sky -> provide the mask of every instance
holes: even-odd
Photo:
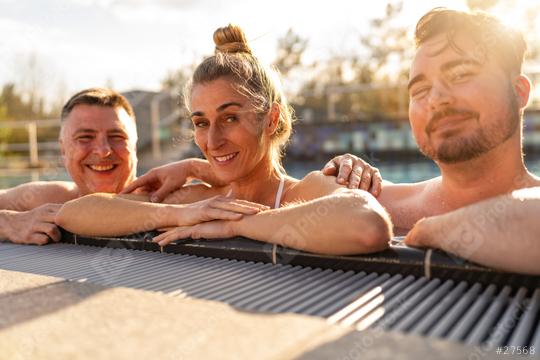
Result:
[[[359,37],[369,31],[369,20],[384,15],[386,1],[344,0],[323,1],[307,0],[274,0],[270,1],[236,0],[0,0],[0,85],[12,81],[35,79],[46,92],[55,93],[59,88],[67,94],[91,86],[111,86],[120,91],[137,89],[158,90],[167,72],[192,63],[213,52],[212,34],[215,29],[231,22],[243,27],[254,51],[264,62],[269,63],[274,59],[278,39],[290,28],[309,41],[305,61],[322,60],[332,55],[354,50],[359,45]],[[417,20],[427,11],[436,6],[445,6],[460,9],[466,9],[464,0],[435,1],[405,0],[402,20],[412,31]],[[31,59],[37,59],[32,71],[28,70]],[[508,15],[510,7],[501,12]]]

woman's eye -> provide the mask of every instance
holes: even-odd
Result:
[[[207,126],[207,122],[203,121],[195,121],[194,124],[195,127],[199,128],[203,128]]]

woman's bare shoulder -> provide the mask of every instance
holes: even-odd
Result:
[[[337,184],[335,180],[336,178],[332,176],[326,176],[320,171],[313,171],[309,173],[301,180],[294,179],[294,182],[287,192],[286,200],[291,202],[298,201],[306,201],[321,197],[332,193],[341,188],[345,188],[344,186]]]
[[[182,204],[191,203],[209,198],[218,195],[226,195],[226,187],[221,187],[211,186],[207,184],[203,183],[198,183],[194,184],[187,185],[176,191],[167,196],[163,202],[163,203],[174,204]]]

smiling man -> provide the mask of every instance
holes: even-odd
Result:
[[[56,212],[64,202],[94,192],[118,193],[135,178],[137,162],[136,149],[137,135],[134,112],[128,101],[120,94],[108,89],[98,88],[90,88],[82,91],[72,96],[63,107],[61,117],[61,127],[59,139],[63,163],[73,182],[61,181],[41,181],[24,184],[11,189],[0,190],[0,239],[6,239],[16,243],[44,244],[51,240],[56,241],[60,240],[60,233],[54,222]]]
[[[408,233],[405,241],[408,245],[438,248],[482,264],[505,270],[540,274],[540,186],[540,178],[529,172],[524,165],[522,150],[522,115],[528,102],[531,84],[521,71],[526,44],[521,33],[503,26],[496,18],[484,13],[470,13],[438,8],[424,15],[417,24],[415,36],[417,50],[411,66],[408,88],[410,97],[409,118],[413,133],[420,150],[437,163],[442,176],[419,183],[385,185],[378,199],[390,214],[397,233]],[[335,174],[337,168],[341,171],[338,177],[348,178],[357,157],[346,155],[334,159],[327,164],[324,171],[328,174]]]

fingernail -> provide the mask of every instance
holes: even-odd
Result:
[[[158,197],[154,195],[152,197],[151,195],[150,201],[156,203],[154,202],[158,202]]]

